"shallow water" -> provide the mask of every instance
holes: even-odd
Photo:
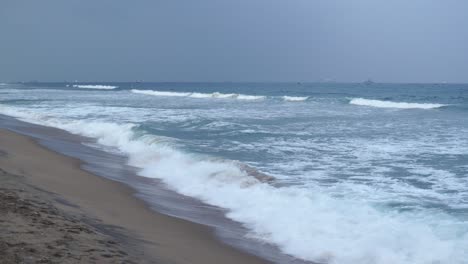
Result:
[[[7,129],[32,137],[40,144],[56,152],[78,159],[83,162],[81,168],[99,176],[123,183],[131,187],[136,191],[135,195],[144,201],[151,208],[164,214],[176,217],[207,226],[213,229],[214,233],[221,241],[234,247],[259,256],[274,263],[306,264],[310,263],[282,253],[276,246],[259,242],[255,240],[246,238],[248,230],[240,224],[224,217],[225,209],[205,204],[194,198],[182,195],[168,189],[166,185],[157,179],[141,177],[137,175],[138,169],[127,165],[127,157],[92,147],[94,139],[74,135],[62,130],[28,123],[6,116],[0,115],[0,128]]]
[[[38,84],[12,84],[0,87],[0,113],[16,117],[25,121],[63,129],[76,134],[96,139],[97,143],[87,142],[92,147],[128,158],[128,165],[135,167],[138,175],[160,181],[176,192],[199,199],[205,203],[225,209],[226,217],[243,224],[248,230],[248,237],[278,246],[282,252],[306,260],[333,263],[468,263],[468,106],[468,85],[460,85],[261,84],[211,83],[106,83],[94,84],[42,83]],[[265,182],[254,177],[259,172],[275,177],[273,181]],[[138,187],[143,194],[152,184],[142,184]]]

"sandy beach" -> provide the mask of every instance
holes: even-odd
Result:
[[[223,244],[215,239],[211,230],[203,226],[152,211],[144,203],[133,196],[133,191],[122,184],[93,175],[80,169],[80,161],[56,153],[40,146],[32,139],[6,130],[0,130],[0,247],[1,263],[266,263],[263,260]]]

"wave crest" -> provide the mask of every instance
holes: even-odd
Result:
[[[310,97],[307,96],[303,97],[289,96],[284,96],[282,97],[284,101],[296,102],[305,101]]]
[[[160,91],[146,90],[142,90],[132,89],[131,91],[132,93],[148,95],[157,96],[166,96],[181,97],[185,97],[190,95],[190,93],[172,92]]]
[[[73,88],[90,89],[99,89],[110,90],[118,88],[118,86],[102,85],[72,85]]]
[[[266,98],[266,96],[247,95],[241,94],[234,94],[236,93],[229,94],[225,94],[217,92],[211,93],[186,92],[176,92],[164,91],[148,90],[144,90],[132,89],[131,91],[132,93],[149,95],[156,96],[179,97],[185,97],[202,99],[207,98],[229,99],[248,100],[261,100]]]
[[[349,103],[355,105],[364,106],[368,106],[382,108],[388,108],[411,109],[433,109],[442,107],[447,105],[442,104],[428,103],[415,103],[399,102],[385,101],[369,99],[359,98],[352,98]]]

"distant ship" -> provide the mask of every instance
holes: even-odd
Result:
[[[369,79],[364,82],[362,83],[366,85],[371,85],[375,83],[370,79]]]

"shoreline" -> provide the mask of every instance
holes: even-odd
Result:
[[[122,241],[129,255],[139,259],[138,263],[269,263],[263,259],[236,249],[217,240],[210,228],[184,220],[159,213],[152,210],[142,201],[134,196],[134,190],[121,183],[97,176],[80,169],[81,161],[57,153],[42,146],[32,138],[4,129],[0,129],[0,148],[3,154],[0,158],[0,167],[11,175],[21,175],[26,183],[62,200],[62,202],[54,201],[53,205],[67,213],[79,215],[83,223],[88,222],[99,223],[104,233],[108,233]]]

